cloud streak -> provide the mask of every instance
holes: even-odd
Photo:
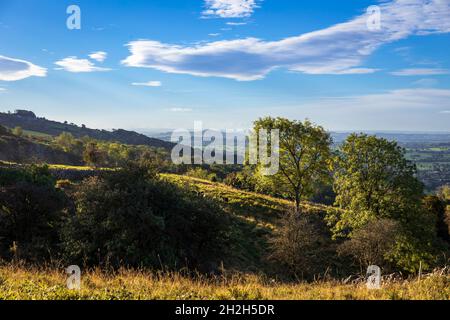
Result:
[[[401,76],[423,76],[442,75],[446,75],[450,74],[450,70],[442,69],[437,69],[421,68],[418,68],[414,69],[405,69],[397,71],[391,73],[392,75]]]
[[[360,74],[377,72],[377,69],[363,66],[364,60],[383,45],[415,35],[425,35],[450,32],[450,2],[441,0],[397,0],[381,4],[381,29],[376,31],[367,28],[368,14],[363,14],[346,22],[321,30],[275,41],[266,41],[255,38],[221,41],[185,46],[149,40],[137,40],[127,44],[131,54],[122,62],[125,66],[149,68],[171,73],[208,77],[213,76],[245,81],[262,79],[272,71],[280,68],[308,74]]]
[[[150,81],[148,82],[141,83],[135,82],[131,84],[134,86],[138,86],[155,87],[161,87],[162,85],[163,84],[159,81]]]
[[[33,76],[40,77],[45,77],[47,73],[47,69],[33,64],[30,62],[23,60],[6,57],[0,55],[0,81],[16,81],[25,79]]]

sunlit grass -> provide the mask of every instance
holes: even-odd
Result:
[[[280,283],[274,280],[252,274],[248,275],[237,274],[225,276],[207,277],[199,275],[192,277],[184,276],[180,273],[159,272],[159,273],[140,270],[122,270],[112,273],[107,273],[96,270],[82,272],[81,290],[75,291],[66,289],[66,282],[67,276],[62,269],[36,269],[11,266],[0,267],[0,300],[30,299],[47,300],[65,300],[72,299],[95,300],[180,300],[184,299],[195,300],[304,300],[359,300],[364,299],[399,300],[427,300],[431,299],[448,300],[450,296],[450,276],[440,271],[424,276],[420,281],[416,278],[407,280],[385,281],[381,290],[371,290],[367,289],[363,280],[350,284],[346,284],[342,281],[318,281],[311,283]]]

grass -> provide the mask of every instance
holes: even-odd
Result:
[[[257,272],[259,271],[271,273],[273,266],[267,263],[267,252],[269,252],[269,239],[273,231],[277,228],[281,217],[288,210],[294,206],[292,202],[256,193],[239,190],[221,183],[217,183],[191,177],[171,174],[162,174],[162,178],[172,183],[183,186],[204,197],[212,199],[222,207],[229,215],[231,219],[230,242],[230,246],[225,267],[229,269],[251,272]],[[329,210],[338,210],[336,209],[322,205],[304,202],[302,205],[303,212],[307,213],[324,215]]]
[[[225,277],[219,277],[207,278],[202,276],[192,277],[186,277],[179,273],[157,273],[135,270],[123,270],[113,273],[105,273],[98,270],[82,272],[81,283],[81,290],[76,291],[66,289],[66,282],[67,276],[62,269],[40,269],[26,268],[9,265],[0,267],[0,300],[160,300],[318,300],[450,300],[450,275],[437,272],[422,277],[420,281],[416,279],[383,281],[382,290],[367,290],[364,281],[348,284],[343,281],[317,281],[313,283],[297,283],[285,284],[254,275],[242,275],[236,274]]]

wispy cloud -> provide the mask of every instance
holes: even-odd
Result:
[[[401,108],[402,109],[427,109],[438,106],[446,108],[450,108],[450,90],[425,88],[412,88],[410,89],[400,89],[374,94],[338,97],[333,97],[319,100],[312,103],[311,106],[320,106],[320,108],[325,108],[329,107],[334,108],[352,108],[356,110],[367,109],[379,110],[381,109],[392,110]]]
[[[438,113],[442,114],[450,114],[450,110],[445,110]]]
[[[450,74],[450,70],[445,69],[425,68],[416,68],[414,69],[405,69],[397,71],[391,72],[392,75],[401,76],[424,76],[441,75],[445,75]]]
[[[61,68],[56,69],[63,70],[74,73],[85,73],[103,71],[108,71],[111,69],[96,66],[94,63],[87,59],[80,59],[74,56],[68,57],[54,63]]]
[[[6,57],[0,55],[0,81],[16,81],[28,78],[33,76],[40,77],[45,77],[47,73],[47,69],[33,64],[30,62],[23,60]]]
[[[213,16],[223,18],[239,18],[250,17],[253,13],[257,6],[257,0],[205,0],[205,6],[206,8],[203,12],[203,16]]]
[[[89,57],[93,60],[100,62],[104,62],[105,61],[107,57],[107,53],[103,51],[97,51],[99,52],[94,52],[89,55]]]
[[[132,83],[133,86],[138,86],[155,87],[161,87],[162,85],[163,84],[159,81],[150,81],[148,82],[139,83],[137,82]]]
[[[192,112],[193,110],[190,108],[176,108],[178,107],[169,109],[171,112],[182,113]]]
[[[245,22],[227,22],[226,24],[230,26],[242,26],[248,24]]]
[[[379,31],[369,30],[367,26],[368,14],[363,14],[347,22],[335,25],[325,29],[276,41],[265,41],[255,38],[221,41],[186,46],[162,43],[158,41],[146,40],[131,41],[128,45],[131,55],[122,61],[125,66],[151,68],[166,72],[199,76],[214,76],[246,81],[261,79],[273,70],[281,68],[309,74],[358,74],[375,72],[377,68],[363,67],[366,58],[383,45],[403,39],[413,35],[424,35],[450,32],[450,2],[440,0],[397,0],[380,4],[382,15],[382,25]]]
[[[4,88],[1,88],[0,86],[0,93],[8,91]]]
[[[421,79],[414,82],[413,84],[417,86],[424,87],[431,87],[436,86],[439,82],[438,80],[429,78],[423,78],[425,79]]]

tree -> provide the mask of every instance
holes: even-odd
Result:
[[[397,235],[395,244],[389,256],[389,260],[402,269],[409,272],[417,272],[422,266],[424,270],[431,268],[437,261],[436,216],[424,207],[422,200],[423,194],[423,185],[415,178],[416,166],[405,158],[405,151],[394,142],[363,134],[351,134],[341,147],[335,163],[335,173],[334,188],[337,195],[336,203],[342,210],[337,213],[332,212],[328,215],[327,219],[332,226],[334,237],[348,237],[353,238],[362,229],[372,222],[379,219],[389,219],[397,222],[401,228]]]
[[[24,133],[22,128],[18,126],[19,127],[15,127],[12,132],[15,135],[20,137],[23,136],[23,132]]]
[[[450,185],[446,185],[439,188],[437,193],[438,197],[442,199],[442,201],[449,202],[450,204]]]
[[[66,152],[71,152],[75,144],[75,140],[72,134],[70,133],[64,132],[55,138],[55,143],[59,146]]]
[[[332,142],[330,135],[321,127],[315,125],[307,120],[303,122],[297,121],[292,121],[282,118],[272,118],[269,117],[257,120],[254,124],[254,130],[257,135],[263,129],[270,131],[276,129],[280,131],[279,148],[279,160],[280,158],[279,172],[272,176],[266,178],[277,191],[284,193],[295,201],[297,212],[299,211],[301,200],[311,195],[314,191],[315,186],[322,181],[330,180],[330,173],[329,168],[331,156],[331,151],[330,146]]]
[[[95,142],[88,142],[85,147],[85,149],[83,153],[83,160],[89,165],[96,166],[94,167],[100,166],[105,158],[105,154],[100,150]]]
[[[420,211],[423,186],[415,177],[416,166],[405,158],[405,151],[398,146],[396,142],[392,142],[363,134],[351,134],[341,147],[335,162],[334,189],[337,195],[335,204],[344,210],[335,227],[335,232],[342,235],[364,226],[371,220],[385,218],[397,220],[404,224],[408,224],[416,213]]]

